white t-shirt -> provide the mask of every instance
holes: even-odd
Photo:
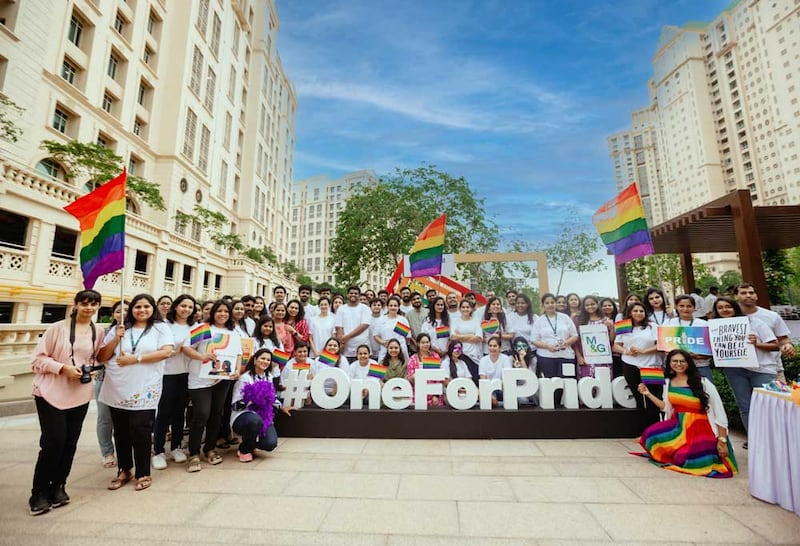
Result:
[[[198,342],[192,347],[203,355],[213,348],[215,352],[225,354],[242,354],[241,339],[240,334],[236,331],[211,325],[212,338]],[[191,360],[189,366],[188,389],[196,389],[210,387],[216,384],[221,379],[205,378],[199,376],[202,362],[198,360]]]
[[[776,339],[790,335],[790,330],[782,318],[775,312],[761,307],[757,307],[755,312],[746,316],[751,317],[756,317],[770,328],[774,334]],[[781,354],[779,350],[770,352],[777,371],[778,369],[782,369]]]
[[[702,318],[706,316],[707,310],[705,306],[704,298],[697,294],[692,293],[690,296],[694,302],[695,306],[695,310],[692,315],[696,318]]]
[[[450,327],[451,335],[465,335],[476,336],[482,339],[483,333],[480,324],[480,320],[477,316],[473,314],[472,318],[468,320],[464,320],[460,315],[456,317],[450,316]],[[477,363],[483,355],[483,344],[481,340],[480,342],[462,342],[462,352],[471,358]]]
[[[506,315],[507,327],[507,331],[513,333],[514,337],[522,337],[530,343],[534,324],[538,317],[534,314],[532,314],[533,321],[529,323],[527,315],[520,315],[513,311]]]
[[[682,326],[686,327],[690,326],[695,327],[708,327],[706,319],[694,318],[688,321],[682,319],[679,317],[668,318],[664,326]],[[706,367],[710,365],[711,361],[711,357],[698,357],[700,356],[694,358],[695,365],[698,367]]]
[[[173,350],[176,354],[166,359],[163,374],[166,375],[177,375],[187,373],[190,359],[179,349],[189,344],[191,326],[174,323],[168,323],[171,332],[174,340]]]
[[[557,312],[555,317],[551,318],[544,314],[537,319],[533,325],[531,337],[532,342],[539,341],[549,345],[556,346],[570,338],[578,335],[575,325],[571,318],[565,314]],[[574,349],[570,346],[564,346],[564,348],[556,352],[546,349],[537,347],[537,355],[549,358],[564,358],[571,359],[575,357]]]
[[[369,369],[370,364],[378,364],[373,360],[371,358],[366,366],[362,366],[357,360],[350,364],[348,376],[352,379],[360,379],[364,381],[374,381],[379,382],[379,379],[368,375]]]
[[[615,338],[615,343],[621,345],[626,350],[634,347],[638,349],[647,349],[656,346],[657,342],[657,331],[655,326],[649,324],[645,327],[635,327],[631,333],[618,334]],[[622,362],[641,368],[659,366],[657,352],[647,354],[641,355],[637,355],[621,354]]]
[[[371,313],[369,307],[363,304],[359,303],[353,307],[346,303],[339,307],[335,315],[335,327],[341,327],[343,331],[343,335],[347,335],[361,325],[367,325],[363,332],[354,337],[349,339],[342,350],[342,354],[346,356],[355,356],[358,345],[369,344],[369,325],[371,321]]]
[[[265,338],[262,343],[254,339],[254,346],[253,351],[254,353],[262,349],[266,349],[271,352],[276,348],[276,344],[269,338]],[[279,340],[277,347],[282,349],[282,345]]]
[[[707,316],[713,312],[713,306],[718,297],[716,295],[709,293],[704,299],[704,305],[703,303],[704,310]]]
[[[448,335],[442,338],[438,338],[436,332],[436,328],[442,326],[442,321],[438,319],[433,324],[427,317],[422,324],[421,332],[428,334],[431,340],[432,346],[438,350],[446,352],[451,337]]]
[[[315,305],[309,303],[303,306],[304,312],[304,316],[305,320],[310,321],[310,319],[315,317],[319,315],[319,308]]]
[[[665,325],[670,318],[666,311],[656,311],[648,315],[648,321],[655,326],[661,325]]]
[[[399,315],[392,319],[388,315],[381,317],[376,326],[374,336],[377,335],[385,342],[391,339],[397,340],[400,344],[402,353],[406,362],[409,360],[406,336],[394,331],[395,327],[398,323],[410,328],[408,321],[405,317]],[[379,345],[378,361],[382,361],[387,351],[386,345]]]
[[[479,366],[479,375],[484,376],[488,379],[502,379],[503,369],[509,368],[513,368],[513,362],[510,356],[503,353],[499,353],[497,360],[493,362],[488,354],[480,359]]]
[[[117,364],[117,358],[120,354],[120,348],[125,355],[141,355],[157,351],[166,346],[173,345],[173,337],[168,325],[164,323],[156,323],[150,329],[138,328],[129,328],[115,350],[115,357],[107,363],[105,378],[98,399],[110,407],[131,410],[146,410],[157,409],[162,390],[163,360],[155,363],[132,364],[121,367]],[[117,333],[112,329],[105,335],[104,344],[109,343]]]
[[[777,337],[767,324],[752,313],[748,318],[750,322],[751,332],[757,336],[759,343],[766,343],[776,341]],[[756,348],[756,353],[759,366],[757,371],[760,373],[777,374],[777,365],[773,355],[776,351],[768,351]]]
[[[318,314],[308,321],[310,337],[313,341],[316,348],[322,350],[327,340],[334,336],[336,316],[329,312],[327,315],[323,317]],[[316,356],[316,354],[311,354],[311,356]]]
[[[441,369],[445,370],[447,374],[451,379],[460,378],[465,378],[472,379],[472,375],[467,364],[463,360],[459,359],[456,363],[456,377],[452,377],[450,370],[450,357],[443,357],[441,365]]]

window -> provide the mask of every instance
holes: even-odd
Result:
[[[135,273],[143,274],[147,274],[148,270],[149,254],[140,250],[136,250],[134,269]]]
[[[145,136],[144,131],[144,123],[141,119],[137,117],[134,121],[133,128],[133,132],[135,135],[143,138]]]
[[[175,224],[174,231],[181,236],[185,236],[186,230],[186,222],[182,220],[179,214],[175,216]],[[180,213],[182,211],[177,212]]]
[[[120,60],[119,59],[116,54],[112,52],[109,57],[107,69],[107,75],[113,79],[116,80],[117,73]]]
[[[114,28],[118,34],[123,35],[125,30],[126,22],[123,18],[119,12],[116,15],[114,23]]]
[[[155,13],[151,11],[149,14],[148,19],[147,26],[147,30],[150,35],[154,36],[154,32],[157,20]]]
[[[227,95],[229,100],[233,103],[234,97],[235,86],[237,75],[236,70],[234,66],[231,66],[230,72],[228,92]]]
[[[200,223],[194,220],[192,223],[191,238],[195,241],[199,242],[201,239],[202,231],[202,227]]]
[[[28,217],[19,215],[2,209],[0,209],[0,246],[2,246],[19,249],[25,249],[27,240],[27,232],[29,221]]]
[[[69,115],[65,112],[57,107],[54,112],[52,123],[52,127],[58,131],[65,134],[67,133],[67,131],[69,120]]]
[[[150,47],[149,46],[145,46],[145,47],[142,59],[143,59],[144,63],[149,65],[154,53]]]
[[[150,88],[144,80],[140,80],[140,83],[138,91],[137,100],[138,104],[146,108],[149,96]]]
[[[226,199],[227,191],[228,169],[229,169],[227,162],[223,161],[221,162],[218,195],[220,199],[224,200]]]
[[[206,108],[210,111],[213,111],[213,107],[215,95],[216,75],[214,71],[209,67],[206,81],[205,104]]]
[[[129,159],[128,170],[129,175],[131,175],[135,176],[136,174],[137,169],[139,161],[133,156],[132,155]]]
[[[184,134],[184,142],[182,154],[193,160],[196,130],[197,120],[197,116],[191,109],[188,109]]]
[[[82,38],[84,25],[80,19],[73,14],[71,18],[68,36],[69,41],[73,43],[75,46],[80,47]]]
[[[65,305],[44,304],[42,310],[41,323],[54,323],[65,319],[66,317],[67,306]]]
[[[229,150],[230,146],[232,125],[232,116],[230,112],[227,112],[225,122],[224,129],[223,142],[223,146],[225,150]]]
[[[211,134],[209,128],[203,124],[201,134],[200,147],[198,161],[198,166],[202,172],[207,172],[209,151]]]
[[[71,62],[66,58],[63,60],[61,75],[64,80],[71,84],[75,85],[75,78],[78,68]]]
[[[196,21],[196,25],[202,34],[205,35],[207,28],[209,8],[209,0],[200,0],[198,12]]]
[[[102,106],[103,110],[108,113],[112,113],[113,106],[116,100],[113,96],[106,92],[103,97]]]
[[[219,52],[220,39],[221,31],[221,21],[218,15],[215,13],[213,18],[211,38],[210,46],[215,56],[218,56]]]
[[[192,67],[190,83],[190,88],[195,94],[199,96],[201,91],[201,87],[203,64],[203,55],[197,46],[195,45],[193,53]]]
[[[8,324],[12,322],[14,304],[11,302],[0,302],[0,324]]]
[[[168,259],[166,262],[165,273],[165,280],[172,281],[174,280],[174,275],[176,262]]]
[[[65,228],[60,226],[56,226],[54,236],[51,252],[52,257],[68,259],[72,260],[76,258],[77,237],[78,235],[77,231]]]

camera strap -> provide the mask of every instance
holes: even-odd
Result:
[[[70,343],[70,359],[73,366],[75,366],[74,357],[74,346],[76,335],[76,323],[75,319],[70,319],[70,335],[69,339]],[[94,323],[90,321],[90,325],[92,333],[92,349],[91,364],[94,365],[96,361],[96,328]]]

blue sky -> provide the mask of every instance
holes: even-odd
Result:
[[[646,83],[652,72],[652,58],[662,26],[714,18],[730,0],[598,0],[336,0],[277,0],[280,21],[278,48],[285,70],[297,88],[298,100],[294,173],[296,180],[323,173],[336,177],[353,170],[372,169],[379,175],[428,162],[454,175],[464,176],[478,195],[486,200],[487,214],[497,222],[506,237],[543,245],[552,239],[571,205],[579,211],[578,221],[589,224],[592,212],[615,193],[612,168],[607,153],[606,136],[629,126],[631,111],[648,103]],[[595,278],[600,292],[609,293],[614,279],[607,274]]]

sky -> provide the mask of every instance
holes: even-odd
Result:
[[[662,26],[712,20],[731,0],[559,0],[276,0],[280,22],[277,46],[285,70],[298,94],[294,163],[295,181],[324,173],[334,178],[355,170],[370,169],[381,175],[427,163],[456,176],[464,176],[477,195],[485,200],[486,214],[498,224],[504,238],[542,246],[553,240],[562,222],[572,220],[589,226],[592,213],[616,193],[605,137],[630,127],[630,112],[648,104],[647,80],[652,76],[652,59]],[[612,259],[606,258],[607,270],[593,274],[567,274],[561,292],[617,294]],[[551,272],[551,289],[557,280]]]

